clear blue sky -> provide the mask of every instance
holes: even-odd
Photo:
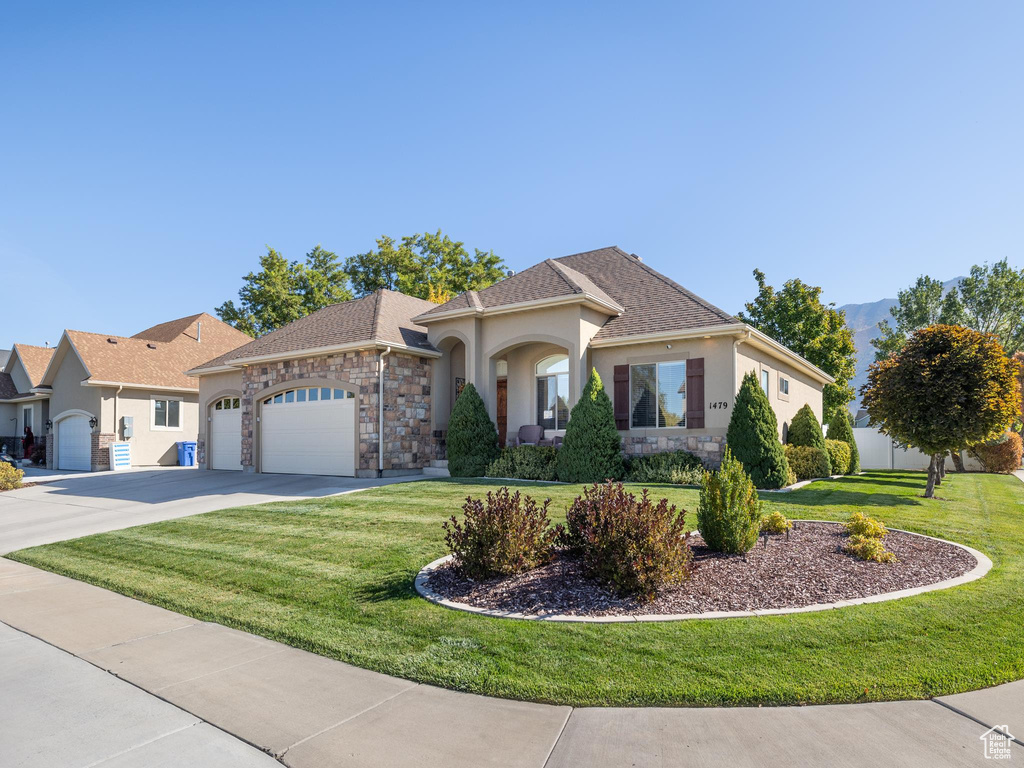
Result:
[[[755,292],[751,269],[761,267],[775,285],[794,275],[824,287],[826,299],[840,304],[889,297],[924,271],[943,279],[964,273],[971,263],[1007,257],[1020,268],[1024,251],[1024,5],[1014,2],[855,2],[604,4],[512,3],[306,4],[276,3],[8,3],[0,11],[0,318],[0,344],[56,342],[63,327],[127,335],[158,321],[206,310],[233,296],[267,243],[297,259],[317,242],[343,256],[371,248],[376,237],[440,229],[473,247],[493,249],[515,269],[569,253],[616,243],[728,311],[737,311]]]

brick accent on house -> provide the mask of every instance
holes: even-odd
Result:
[[[116,435],[112,433],[103,433],[93,432],[91,435],[91,467],[92,471],[108,470],[110,468],[109,459],[109,445],[116,441]]]
[[[623,452],[627,455],[637,456],[679,450],[685,450],[698,456],[707,468],[716,469],[720,466],[725,443],[725,437],[720,435],[712,436],[697,436],[691,435],[669,436],[662,436],[630,437],[623,438]]]
[[[54,463],[54,437],[53,433],[47,433],[45,437],[46,443],[46,466],[51,469],[55,468]]]
[[[318,378],[334,379],[358,389],[358,408],[359,454],[356,473],[366,475],[376,472],[380,439],[378,433],[378,351],[362,350],[320,357],[296,359],[246,367],[243,371],[242,391],[242,464],[245,471],[254,471],[254,403],[262,391],[286,383]],[[391,353],[386,358],[384,412],[384,469],[393,471],[414,470],[427,466],[435,451],[430,429],[431,411],[431,365],[429,360],[401,353]],[[201,446],[199,462],[205,463],[205,446]]]
[[[206,443],[203,437],[197,437],[196,458],[196,463],[199,468],[206,468]]]

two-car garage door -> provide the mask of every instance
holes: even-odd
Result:
[[[265,473],[283,473],[354,476],[356,448],[356,400],[353,394],[344,390],[324,387],[313,387],[285,391],[263,400],[260,417],[261,451],[261,471]]]

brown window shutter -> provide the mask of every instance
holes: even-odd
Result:
[[[692,358],[686,361],[686,427],[699,429],[705,427],[704,396],[704,358]]]
[[[614,370],[614,414],[617,430],[629,430],[629,365],[615,365]]]

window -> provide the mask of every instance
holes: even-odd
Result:
[[[214,405],[215,410],[236,410],[240,408],[240,398],[232,398],[228,397],[220,400]]]
[[[780,376],[779,379],[779,392],[784,395],[789,395],[789,381],[787,378]]]
[[[181,430],[180,417],[180,411],[181,401],[176,399],[162,398],[154,398],[152,401],[153,405],[152,416],[152,427],[156,429]]]
[[[643,428],[685,427],[686,399],[686,361],[671,361],[630,366],[630,386],[631,428]]]
[[[769,393],[769,371],[762,369],[761,374],[761,385],[764,392],[767,396]]]
[[[23,408],[23,417],[22,430],[27,427],[30,429],[33,429],[33,406],[27,406]]]
[[[536,365],[537,424],[548,430],[557,430],[564,429],[569,418],[568,393],[568,355],[554,355],[543,359]]]
[[[305,388],[286,391],[263,400],[263,406],[278,404],[294,404],[323,401],[328,401],[332,399],[332,391],[334,400],[352,399],[356,397],[355,393],[340,389],[324,388]],[[233,407],[238,408],[239,399],[235,398]],[[219,409],[222,405],[215,406]],[[224,404],[225,408],[230,407]]]

